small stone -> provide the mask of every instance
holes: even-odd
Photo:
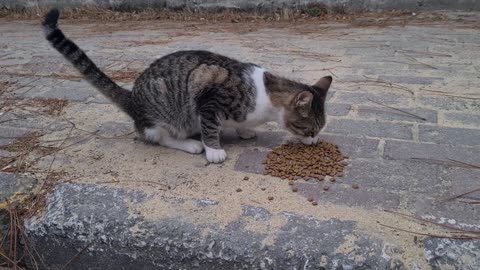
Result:
[[[328,180],[331,182],[336,182],[336,179],[333,177]]]
[[[355,189],[359,189],[359,185],[357,184],[352,184],[352,188]]]
[[[267,189],[264,187],[262,187],[261,190],[264,191]]]
[[[268,199],[269,201],[270,199],[270,201],[274,199],[274,197],[273,196],[269,196]]]
[[[237,192],[241,192],[243,190],[241,188],[237,188],[236,191]]]
[[[321,188],[325,191],[328,191],[329,190],[329,186],[324,186]]]
[[[312,202],[315,200],[311,197],[310,196],[307,200],[307,201]]]
[[[337,172],[337,177],[343,177],[344,175],[344,173],[343,172],[339,172],[338,174]]]
[[[299,191],[298,190],[298,188],[296,187],[292,187],[292,191],[295,192]]]
[[[318,206],[318,202],[314,201],[313,200],[312,205],[316,206],[317,204]]]
[[[250,179],[248,178],[250,177],[246,176],[242,179],[246,181]]]
[[[294,181],[289,181],[288,183],[289,185],[293,185],[294,183]]]

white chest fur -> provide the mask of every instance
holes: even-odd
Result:
[[[278,121],[280,117],[281,113],[280,109],[274,107],[271,102],[270,98],[267,93],[264,82],[264,74],[265,70],[261,68],[255,67],[253,71],[250,75],[253,81],[256,91],[255,104],[255,108],[253,112],[248,113],[246,121],[242,122],[236,122],[232,120],[225,121],[223,124],[224,127],[241,128],[252,128],[267,122],[274,121]]]

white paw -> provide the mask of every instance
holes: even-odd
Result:
[[[226,160],[227,156],[225,150],[221,149],[214,149],[209,147],[205,147],[206,151],[206,157],[209,162],[214,163],[221,163]]]
[[[183,146],[183,150],[189,153],[196,154],[202,153],[204,149],[202,142],[195,140],[193,140],[189,139],[185,141]]]
[[[256,136],[256,132],[254,130],[246,129],[236,129],[237,132],[240,137],[240,138],[245,139],[250,139],[255,137]]]

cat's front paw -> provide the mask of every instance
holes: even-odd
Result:
[[[245,139],[250,139],[255,137],[256,136],[256,132],[254,130],[248,129],[237,129],[236,131],[240,138]]]
[[[185,151],[192,154],[198,154],[203,152],[204,148],[202,142],[195,140],[191,139],[187,139],[189,140],[186,140],[184,146],[183,144],[184,151]]]
[[[206,153],[206,157],[209,162],[214,163],[221,163],[225,161],[227,157],[225,150],[221,149],[216,149],[208,147],[205,147]]]

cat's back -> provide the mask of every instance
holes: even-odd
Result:
[[[153,80],[161,79],[166,80],[188,80],[192,78],[195,80],[215,80],[216,77],[235,76],[241,76],[249,68],[254,65],[249,63],[244,63],[235,59],[219,54],[203,50],[187,50],[183,51],[179,51],[163,56],[152,63],[138,78],[135,84],[140,86]]]

